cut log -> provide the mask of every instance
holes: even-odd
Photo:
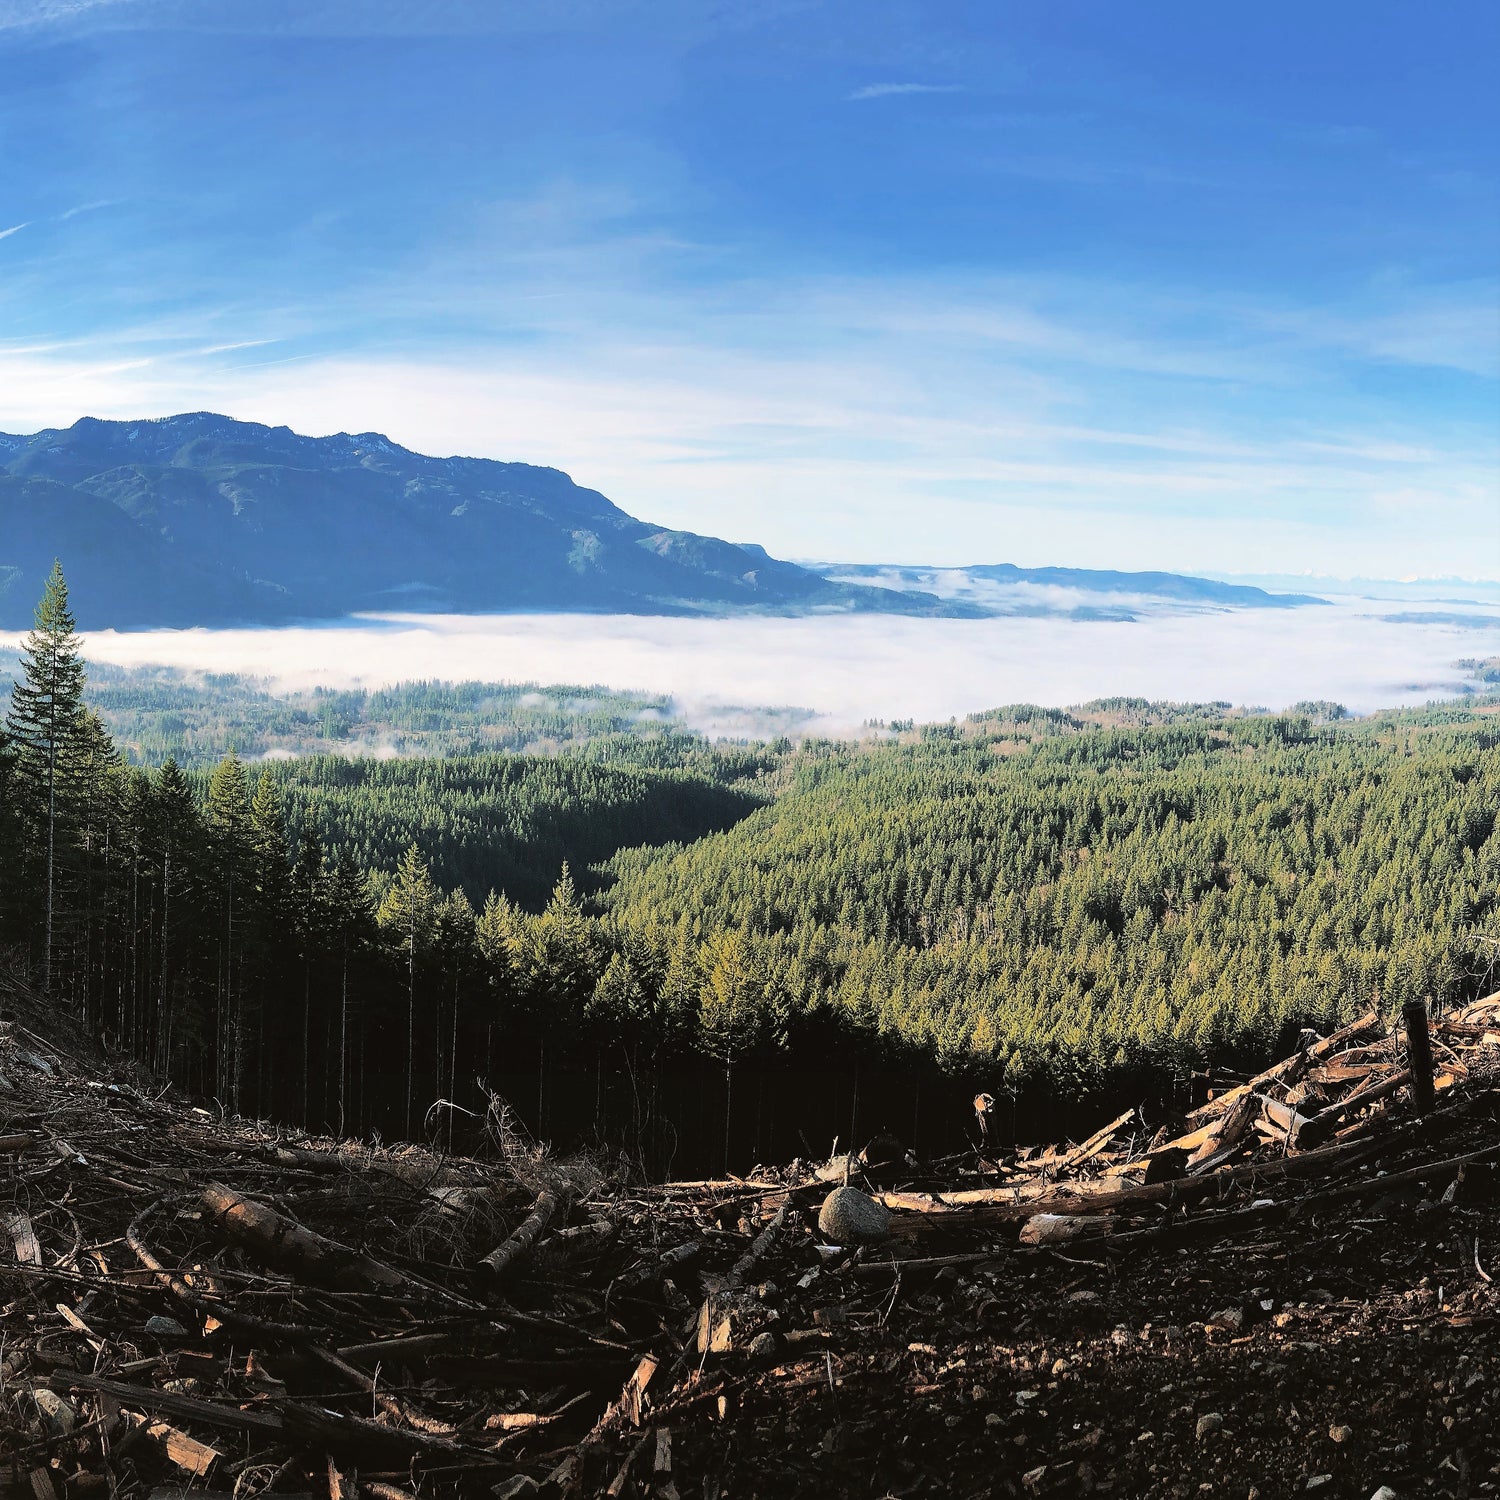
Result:
[[[1356,1090],[1315,1117],[1298,1133],[1303,1145],[1314,1145],[1331,1135],[1336,1125],[1362,1109],[1391,1096],[1407,1085],[1410,1080],[1409,1070],[1403,1069]]]
[[[1131,1108],[1094,1133],[1081,1143],[1049,1162],[1045,1155],[1042,1160],[1042,1166],[1054,1172],[1074,1168],[1085,1163],[1104,1149],[1118,1132],[1135,1118],[1136,1112]]]
[[[238,1242],[261,1253],[268,1262],[293,1272],[301,1272],[310,1280],[336,1289],[392,1290],[407,1286],[407,1278],[393,1268],[298,1225],[269,1206],[243,1196],[222,1184],[212,1183],[202,1193],[202,1203],[208,1214]]]
[[[19,1210],[6,1211],[3,1220],[3,1226],[12,1239],[17,1261],[21,1264],[42,1265],[42,1251],[31,1220],[27,1214]]]
[[[1225,1192],[1233,1187],[1273,1181],[1283,1177],[1313,1176],[1341,1167],[1367,1149],[1364,1140],[1343,1142],[1271,1161],[1250,1163],[1245,1166],[1159,1184],[1118,1187],[1079,1183],[1069,1189],[1055,1188],[1047,1196],[950,1210],[946,1213],[892,1216],[891,1235],[896,1239],[991,1230],[1002,1225],[1023,1222],[1039,1213],[1091,1214],[1129,1206],[1159,1203],[1183,1203]],[[1400,1132],[1391,1141],[1404,1138]]]
[[[1379,1014],[1373,1010],[1367,1012],[1345,1027],[1331,1034],[1304,1052],[1296,1053],[1236,1088],[1227,1091],[1206,1105],[1191,1112],[1187,1118],[1191,1121],[1201,1121],[1222,1113],[1243,1096],[1263,1089],[1270,1084],[1294,1082],[1310,1066],[1332,1055],[1348,1043],[1379,1025]]]
[[[1315,1117],[1302,1114],[1293,1106],[1262,1096],[1256,1096],[1263,1119],[1272,1127],[1274,1140],[1290,1149],[1296,1147],[1300,1133],[1311,1123]]]
[[[560,1205],[559,1195],[545,1189],[538,1196],[530,1214],[503,1242],[481,1260],[482,1264],[495,1279],[501,1277],[530,1254],[550,1224]]]
[[[1024,1245],[1039,1246],[1067,1243],[1080,1239],[1101,1237],[1108,1234],[1112,1227],[1112,1221],[1103,1216],[1083,1216],[1045,1213],[1033,1216],[1024,1223],[1020,1231],[1019,1242]]]
[[[1219,1117],[1211,1132],[1189,1158],[1187,1171],[1194,1177],[1218,1167],[1237,1149],[1257,1111],[1256,1094],[1245,1094],[1235,1101],[1226,1113]]]

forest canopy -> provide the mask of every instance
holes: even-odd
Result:
[[[227,753],[210,772],[127,764],[91,704],[62,576],[56,572],[24,652],[0,750],[0,950],[104,1039],[226,1107],[337,1128],[416,1131],[434,1098],[478,1102],[477,1080],[505,1079],[533,1129],[563,1128],[552,1106],[560,1081],[592,1074],[593,1126],[603,1134],[620,1108],[643,1153],[658,1080],[686,1069],[731,1096],[736,1077],[812,1061],[985,1082],[1018,1097],[1085,1101],[1167,1087],[1191,1067],[1265,1059],[1299,1027],[1329,1028],[1369,1005],[1467,997],[1492,975],[1500,948],[1500,716],[1489,701],[1349,721],[1331,704],[1280,717],[1119,699],[1066,711],[1019,706],[857,741],[715,746],[668,726],[622,732],[616,715],[552,755],[497,753],[379,761],[324,755],[251,764]]]

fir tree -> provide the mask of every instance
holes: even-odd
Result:
[[[13,684],[7,732],[17,758],[22,785],[31,793],[45,831],[45,905],[43,985],[50,992],[52,981],[58,828],[68,789],[69,756],[79,734],[85,673],[61,564],[56,560],[21,651],[22,678]]]
[[[416,844],[412,842],[403,854],[394,883],[381,906],[379,914],[380,926],[396,934],[406,957],[408,985],[405,1102],[405,1139],[412,1139],[414,1079],[416,980],[418,953],[430,944],[435,924],[439,894],[427,864]]]

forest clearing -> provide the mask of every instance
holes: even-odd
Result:
[[[253,1496],[625,1495],[671,1497],[1036,1494],[1338,1496],[1489,1494],[1500,1480],[1496,1443],[1500,995],[1436,1017],[1412,1043],[1373,1013],[1319,1039],[1150,1133],[1131,1111],[1077,1143],[921,1162],[888,1139],[855,1154],[716,1180],[646,1184],[608,1158],[555,1159],[514,1132],[498,1100],[481,1156],[315,1138],[194,1107],[45,1024],[41,1002],[12,984],[0,1039],[0,1287],[7,1336],[0,1354],[0,1489],[30,1500]]]

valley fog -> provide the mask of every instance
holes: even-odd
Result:
[[[1458,695],[1468,679],[1457,661],[1500,654],[1500,607],[1463,605],[1464,624],[1384,620],[1403,608],[1387,601],[1345,600],[1321,607],[1185,615],[1164,613],[1127,622],[1074,621],[1057,618],[953,620],[868,615],[717,619],[598,615],[382,616],[290,628],[85,633],[87,655],[101,662],[254,675],[273,687],[375,687],[419,679],[566,682],[670,693],[684,719],[714,734],[763,733],[789,727],[835,733],[857,729],[868,720],[941,720],[1017,701],[1060,707],[1114,694],[1173,700],[1220,700],[1277,710],[1306,699],[1332,699],[1359,713]],[[804,711],[793,718],[756,713],[783,705]]]

